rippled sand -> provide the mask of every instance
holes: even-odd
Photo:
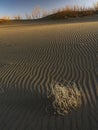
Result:
[[[37,26],[32,25],[28,26],[22,25],[24,26],[2,27],[0,29],[0,130],[62,130],[98,130],[98,22],[91,22],[76,23],[64,24],[56,24]],[[64,117],[52,115],[48,115],[45,111],[45,99],[47,94],[47,90],[51,88],[51,83],[53,80],[57,82],[61,82],[68,81],[75,82],[78,88],[82,93],[83,97],[82,102],[82,106],[79,110],[69,114]]]

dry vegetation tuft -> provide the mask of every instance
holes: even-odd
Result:
[[[10,21],[10,17],[5,16],[5,17],[0,18],[0,23],[4,23]]]
[[[54,84],[51,90],[50,95],[49,93],[47,97],[48,99],[50,104],[47,105],[52,105],[53,109],[54,109],[54,113],[56,113],[60,115],[64,115],[69,113],[74,110],[78,109],[81,105],[82,104],[81,97],[81,93],[78,89],[75,84],[67,86],[65,86],[62,84],[57,83],[55,84]]]
[[[98,14],[98,2],[94,3],[94,9],[96,14]]]

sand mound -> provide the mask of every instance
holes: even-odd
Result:
[[[58,114],[63,115],[67,114],[73,110],[74,110],[80,107],[82,102],[81,101],[81,93],[77,88],[75,84],[68,86],[64,86],[63,84],[57,83],[53,85],[51,91],[49,95],[47,96],[49,100],[53,107],[54,111]]]

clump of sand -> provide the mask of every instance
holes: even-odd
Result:
[[[56,113],[60,115],[64,115],[67,114],[72,111],[78,109],[81,105],[82,101],[81,103],[81,92],[80,92],[75,84],[71,85],[65,86],[62,84],[57,83],[53,85],[52,86],[52,90],[51,88],[50,94],[47,95],[47,97],[49,101],[49,102],[53,108],[54,109],[54,113]]]

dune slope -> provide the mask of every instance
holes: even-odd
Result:
[[[0,130],[47,130],[98,130],[98,22],[87,22],[85,23],[77,23],[63,24],[36,26],[9,27],[1,28],[0,31]],[[54,81],[63,83],[66,81],[75,82],[77,86],[82,93],[83,97],[82,102],[82,107],[77,111],[71,113],[65,117],[52,115],[45,113],[45,99],[47,94],[47,90],[51,88],[51,82]]]

